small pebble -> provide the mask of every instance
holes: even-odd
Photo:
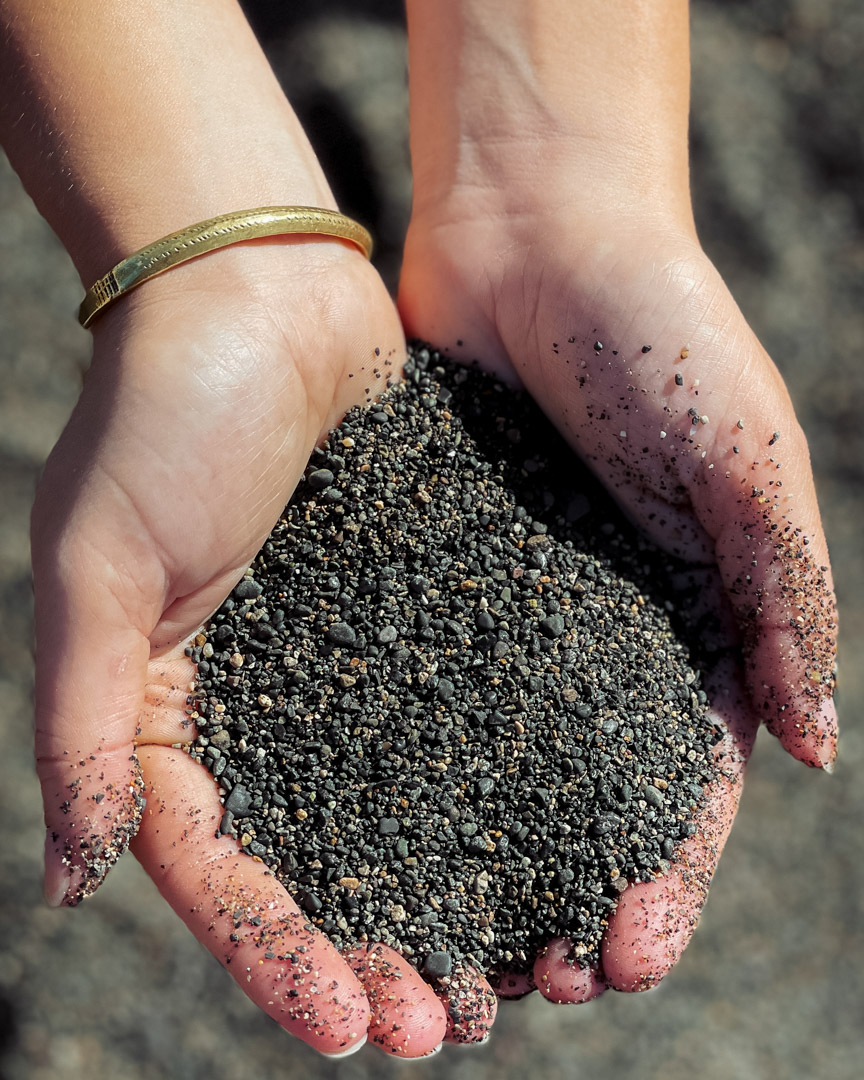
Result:
[[[424,963],[423,968],[424,973],[433,978],[443,978],[450,975],[452,968],[452,958],[450,953],[442,950],[439,950],[428,955]]]
[[[326,468],[322,468],[311,472],[308,476],[308,482],[312,490],[321,491],[331,486],[334,482],[335,477],[332,471]]]
[[[237,784],[232,790],[225,800],[225,809],[233,814],[234,818],[241,818],[245,816],[251,808],[252,800],[252,795],[242,784]]]
[[[558,638],[564,633],[565,627],[565,622],[561,615],[555,614],[544,618],[539,622],[539,627],[543,634],[549,638]]]
[[[254,600],[262,593],[262,587],[250,577],[244,577],[235,587],[233,591],[235,598],[242,600]]]
[[[643,796],[648,804],[653,807],[658,808],[662,807],[663,803],[663,796],[657,788],[651,785],[647,785],[643,790]]]
[[[340,646],[350,646],[354,644],[356,640],[356,634],[353,628],[346,623],[338,622],[330,626],[327,631],[327,638],[333,644]]]

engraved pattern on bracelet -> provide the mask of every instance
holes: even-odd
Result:
[[[159,239],[134,253],[93,284],[86,294],[79,310],[79,322],[86,328],[104,307],[150,278],[198,256],[234,243],[275,235],[321,235],[347,240],[360,249],[367,258],[371,257],[372,241],[368,231],[356,222],[334,211],[314,207],[280,206],[233,212],[200,222]]]

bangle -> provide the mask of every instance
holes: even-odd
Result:
[[[208,219],[168,235],[141,249],[119,263],[90,287],[80,307],[78,317],[82,326],[86,328],[105,307],[145,281],[175,266],[222,247],[260,237],[289,234],[311,234],[342,238],[356,245],[368,259],[371,255],[373,241],[367,230],[351,219],[331,210],[300,206],[275,206],[235,212]]]

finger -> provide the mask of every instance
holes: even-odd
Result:
[[[370,1010],[368,1036],[371,1042],[390,1054],[407,1059],[428,1057],[439,1049],[447,1029],[446,1011],[433,991],[423,980],[415,969],[395,951],[382,944],[354,946],[343,955],[365,990]]]
[[[781,462],[757,468],[755,464],[769,453],[765,447],[752,449],[752,475],[739,479],[737,492],[724,491],[728,522],[722,526],[716,544],[718,563],[742,631],[747,683],[750,695],[761,719],[791,755],[811,766],[831,769],[836,754],[837,718],[833,698],[837,624],[836,605],[830,578],[827,550],[819,521],[802,502],[816,509],[805,439],[796,426],[794,433],[788,431],[782,482],[770,474]],[[762,432],[764,445],[771,441],[771,432]]]
[[[557,938],[552,941],[540,952],[534,966],[534,979],[541,994],[550,1001],[559,1004],[584,1003],[602,994],[607,989],[607,984],[601,972],[580,965],[571,942],[565,938]]]
[[[468,1045],[483,1043],[488,1039],[497,1013],[497,1001],[495,993],[487,980],[479,971],[466,965],[457,965],[449,975],[435,979],[431,984],[436,994],[445,1006],[447,1018],[446,1042]]]
[[[833,702],[837,620],[826,545],[819,517],[806,443],[779,375],[761,349],[746,378],[747,398],[732,394],[732,411],[723,413],[709,452],[716,469],[701,468],[690,489],[698,516],[715,540],[715,550],[723,581],[742,632],[748,690],[760,717],[792,755],[810,766],[831,768],[836,752],[836,713]],[[760,402],[757,409],[747,409],[748,399]]]
[[[47,830],[45,853],[45,896],[51,905],[75,905],[96,889],[127,846],[140,821],[142,805],[140,772],[133,747],[150,647],[146,634],[147,607],[141,600],[142,591],[160,591],[160,576],[144,552],[132,521],[117,524],[117,543],[102,547],[80,516],[73,513],[58,537],[56,520],[49,524],[45,517],[63,518],[62,506],[46,504],[44,496],[34,509],[33,548],[36,641],[35,748]]]
[[[760,717],[793,756],[813,767],[831,767],[836,751],[836,713],[833,703],[837,621],[827,548],[818,512],[807,443],[780,375],[730,300],[724,320],[703,319],[691,344],[672,361],[630,358],[634,350],[625,348],[631,381],[618,412],[598,428],[596,418],[587,422],[581,439],[600,439],[602,453],[593,457],[602,475],[642,526],[663,546],[686,557],[704,558],[705,543],[688,534],[681,519],[689,504],[695,512],[694,525],[710,540],[739,628],[745,656],[747,688]],[[595,393],[606,392],[618,376],[615,368],[595,371]],[[660,339],[650,357],[677,353]],[[631,413],[639,405],[637,387],[651,392],[636,416]],[[664,466],[651,469],[652,459]]]
[[[632,992],[654,987],[678,961],[696,926],[708,892],[708,888],[733,822],[741,792],[744,768],[754,741],[757,722],[750,709],[732,661],[724,661],[707,683],[714,710],[729,732],[716,749],[719,777],[707,787],[704,804],[692,822],[696,832],[677,849],[669,873],[653,881],[629,885],[622,893],[603,940],[602,965],[605,977],[614,989]]]
[[[140,750],[148,803],[133,851],[162,894],[194,934],[230,972],[247,995],[277,1023],[322,1053],[342,1053],[365,1040],[370,1011],[361,984],[333,946],[313,927],[264,864],[239,852],[233,839],[217,835],[222,811],[215,784],[210,775],[181,750],[153,745]]]

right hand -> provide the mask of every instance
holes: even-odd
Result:
[[[183,709],[192,666],[185,658],[166,675],[170,656],[226,596],[272,528],[317,441],[348,408],[382,386],[372,369],[402,358],[405,341],[382,281],[356,251],[331,240],[282,239],[232,246],[157,278],[120,300],[94,323],[94,357],[80,401],[45,469],[32,518],[37,646],[36,699],[37,749],[48,826],[46,892],[52,903],[74,903],[95,889],[137,830],[136,853],[175,909],[258,1003],[288,1029],[325,1052],[358,1046],[365,1032],[387,1051],[411,1058],[436,1047],[445,1029],[445,1008],[411,968],[385,949],[342,960],[321,934],[309,934],[287,892],[228,838],[213,839],[220,811],[214,780],[174,745],[191,738]],[[282,204],[333,207],[327,181],[236,0],[79,1],[73,5],[0,0],[0,138],[25,187],[72,257],[85,286],[127,254],[184,225],[235,209]],[[274,935],[271,949],[258,949],[264,928]]]
[[[261,864],[241,854],[235,840],[217,835],[221,809],[214,780],[177,745],[194,737],[184,708],[193,670],[181,647],[231,590],[275,523],[318,440],[348,408],[382,386],[374,371],[399,372],[405,344],[393,305],[376,273],[357,252],[331,240],[233,246],[147,283],[115,304],[94,325],[95,353],[80,400],[46,467],[34,506],[32,531],[36,613],[36,751],[46,815],[46,895],[51,903],[74,905],[96,888],[128,843],[170,904],[257,1003],[283,1026],[324,1053],[355,1048],[366,1034],[388,1052],[418,1057],[439,1046],[445,1030],[445,1008],[414,970],[389,949],[347,961],[302,916],[287,892]],[[395,969],[399,976],[399,995],[383,992]]]

